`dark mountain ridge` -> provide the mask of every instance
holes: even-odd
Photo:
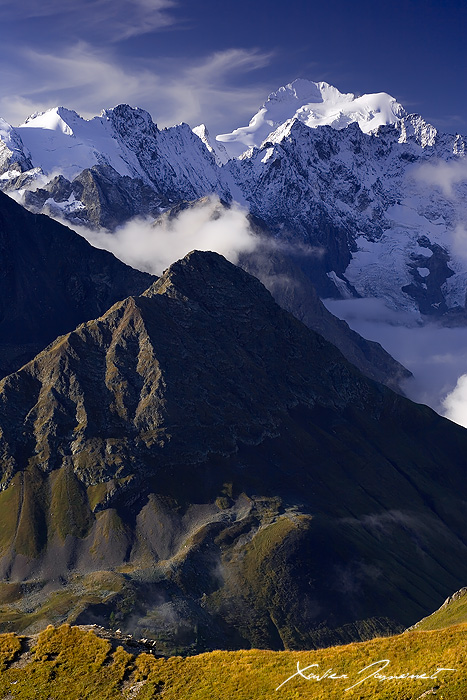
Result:
[[[144,291],[154,278],[150,275],[130,268],[106,251],[96,249],[75,232],[43,215],[30,213],[0,191],[0,253],[2,261],[0,272],[0,376],[4,376],[31,359],[58,335],[71,330],[78,324],[101,314],[119,299]]]

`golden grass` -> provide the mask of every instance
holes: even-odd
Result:
[[[0,698],[45,700],[60,698],[71,700],[109,700],[125,698],[134,700],[254,700],[416,700],[438,685],[436,696],[438,700],[464,700],[467,696],[467,623],[443,630],[410,632],[390,638],[381,638],[362,643],[308,652],[277,652],[258,650],[232,652],[218,651],[185,658],[157,659],[146,653],[134,658],[120,647],[112,654],[109,642],[79,629],[65,625],[57,629],[50,627],[40,634],[32,660],[20,669],[11,663],[19,651],[18,638],[13,635],[0,635],[0,662],[4,670],[0,675]],[[276,690],[288,678],[297,673],[297,662],[307,677],[313,673],[321,676],[331,669],[322,680],[295,676]],[[429,676],[424,678],[392,678],[407,674]],[[369,675],[378,670],[390,678],[384,679]],[[435,671],[439,667],[456,669],[452,671]],[[367,671],[361,672],[371,664],[376,664]]]

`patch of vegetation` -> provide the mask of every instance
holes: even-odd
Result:
[[[108,493],[114,486],[114,481],[108,482],[101,482],[97,484],[89,486],[87,489],[88,498],[91,509],[94,511],[98,505],[104,502],[106,498]]]
[[[23,608],[27,607],[27,592],[16,584],[1,584],[0,597],[4,590],[4,598],[1,602],[0,609],[0,632],[19,631],[23,632],[32,629],[43,628],[48,624],[75,623],[78,617],[89,608],[114,601],[118,614],[125,606],[124,599],[130,596],[134,599],[134,592],[126,590],[125,578],[120,574],[102,571],[91,573],[85,577],[74,576],[67,587],[48,594],[43,594],[38,591],[32,592],[35,598],[43,598],[41,603],[36,603],[33,611],[25,612]],[[26,596],[26,607],[22,602],[22,596]]]
[[[95,571],[85,576],[80,582],[85,588],[96,593],[116,593],[121,592],[125,584],[125,578],[120,574],[109,571]]]
[[[19,600],[22,596],[22,588],[20,584],[16,583],[12,583],[2,582],[0,585],[0,604],[8,604],[13,603]]]
[[[47,508],[47,498],[43,476],[36,467],[29,467],[25,472],[23,482],[22,496],[18,518],[15,541],[15,549],[17,553],[32,558],[37,557],[44,547],[47,537],[46,514]]]
[[[52,529],[56,531],[63,541],[67,535],[84,538],[88,532],[93,522],[86,493],[82,485],[76,477],[72,469],[66,467],[62,467],[51,474],[51,491],[50,518]]]
[[[23,475],[16,474],[9,486],[5,490],[0,492],[0,551],[5,551],[12,543],[14,539],[18,520],[22,487],[21,480]]]
[[[111,643],[87,631],[65,625],[57,629],[50,627],[39,635],[32,657],[24,663],[16,664],[22,641],[14,635],[0,635],[0,664],[4,667],[0,679],[0,696],[16,700],[49,700],[52,696],[71,700],[156,700],[214,700],[234,698],[238,700],[335,700],[416,700],[425,694],[434,695],[441,700],[464,700],[467,683],[467,624],[437,631],[412,631],[393,637],[319,650],[301,652],[257,650],[231,652],[217,651],[185,658],[177,656],[162,660],[144,652],[134,657],[119,647],[112,653]],[[304,677],[297,674],[297,663],[303,671]],[[440,668],[456,670],[436,672]],[[380,677],[373,675],[379,670]]]
[[[7,667],[21,651],[21,640],[16,634],[11,633],[0,636],[0,672],[4,671]]]

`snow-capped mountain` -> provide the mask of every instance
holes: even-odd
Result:
[[[83,119],[76,112],[60,107],[32,116],[16,129],[5,122],[0,123],[0,175],[4,190],[18,190],[20,194],[26,193],[24,204],[41,209],[47,203],[46,212],[80,222],[106,226],[106,221],[90,214],[88,198],[94,194],[88,190],[105,188],[113,187],[119,195],[111,206],[123,208],[123,218],[150,213],[155,215],[173,202],[182,199],[196,199],[214,190],[229,199],[228,189],[220,184],[219,169],[214,156],[186,123],[160,131],[145,110],[132,108],[127,105],[119,105],[90,120]],[[136,202],[137,206],[132,209],[131,204]],[[112,224],[122,223],[118,219]]]
[[[218,142],[223,143],[230,155],[237,156],[253,145],[259,147],[264,140],[282,124],[290,119],[297,119],[312,128],[326,125],[341,129],[356,121],[363,132],[368,133],[375,130],[381,125],[394,123],[406,114],[404,108],[392,97],[386,93],[366,94],[358,97],[351,93],[342,93],[334,87],[323,81],[317,83],[302,79],[298,79],[270,94],[266,102],[252,118],[248,126],[237,128],[233,132],[216,136]]]
[[[465,142],[462,138],[440,135],[415,114],[394,124],[380,127],[374,135],[364,134],[355,122],[342,130],[325,127],[310,129],[297,119],[287,121],[258,149],[254,148],[240,159],[230,161],[227,166],[252,211],[266,222],[275,235],[294,243],[318,247],[321,253],[314,258],[314,280],[322,296],[335,294],[336,285],[342,296],[381,296],[394,307],[430,314],[442,314],[450,308],[464,307],[467,284],[466,261],[455,252],[457,226],[467,215],[466,185],[458,184],[458,196],[447,196],[440,189],[427,184],[424,173],[429,163],[444,163],[447,168],[463,159]]]
[[[114,229],[134,216],[148,215],[155,217],[175,204],[216,193],[224,203],[235,200],[247,207],[265,233],[284,245],[324,297],[374,296],[382,298],[392,307],[426,315],[445,315],[464,320],[467,282],[467,256],[463,250],[467,195],[464,137],[442,134],[417,115],[406,115],[402,107],[386,93],[358,97],[342,93],[326,83],[297,80],[272,94],[249,125],[212,140],[204,124],[192,130],[185,124],[159,131],[148,113],[122,104],[88,121],[61,107],[30,118],[18,128],[0,123],[0,186],[32,209],[96,227]],[[238,158],[227,161],[223,145],[251,146]]]

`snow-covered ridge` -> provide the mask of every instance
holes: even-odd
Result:
[[[248,126],[238,128],[230,133],[217,135],[217,140],[223,143],[230,155],[237,156],[251,146],[259,146],[282,124],[291,119],[297,119],[311,128],[327,125],[340,130],[353,122],[358,123],[362,131],[369,133],[386,124],[393,124],[407,113],[395,99],[386,93],[367,94],[357,97],[351,93],[342,93],[336,88],[325,82],[314,82],[302,79],[298,79],[270,94],[266,102],[252,118]]]
[[[213,141],[204,125],[192,129],[186,123],[160,130],[146,111],[121,104],[87,121],[63,106],[33,116],[17,129],[0,120],[0,188],[23,197],[27,207],[89,226],[114,229],[135,216],[155,216],[181,202],[216,194],[225,202],[234,200],[245,206],[263,223],[270,235],[300,249],[319,250],[321,255],[308,258],[309,273],[321,296],[352,295],[382,298],[393,307],[416,313],[439,315],[464,310],[467,285],[467,233],[467,171],[464,138],[440,133],[418,115],[405,115],[403,108],[385,92],[360,97],[342,93],[326,83],[297,80],[272,94],[248,126],[233,131],[231,143],[245,150],[238,136],[252,144],[241,158],[227,160],[222,142]]]
[[[228,154],[223,144],[212,138],[205,124],[201,124],[192,129],[193,133],[200,138],[207,148],[214,156],[218,165],[224,165],[229,159]]]
[[[28,165],[20,168],[21,172],[31,170],[31,177],[41,186],[58,174],[71,181],[85,170],[97,166],[110,166],[122,177],[138,178],[150,187],[155,187],[169,198],[172,190],[189,198],[201,196],[208,190],[216,191],[220,190],[218,168],[214,156],[199,137],[195,135],[186,123],[166,129],[159,130],[146,110],[120,105],[114,108],[105,110],[99,115],[87,121],[73,111],[60,106],[32,116],[15,129],[2,121],[0,136],[4,154],[0,175],[8,171],[14,149],[16,160]]]

